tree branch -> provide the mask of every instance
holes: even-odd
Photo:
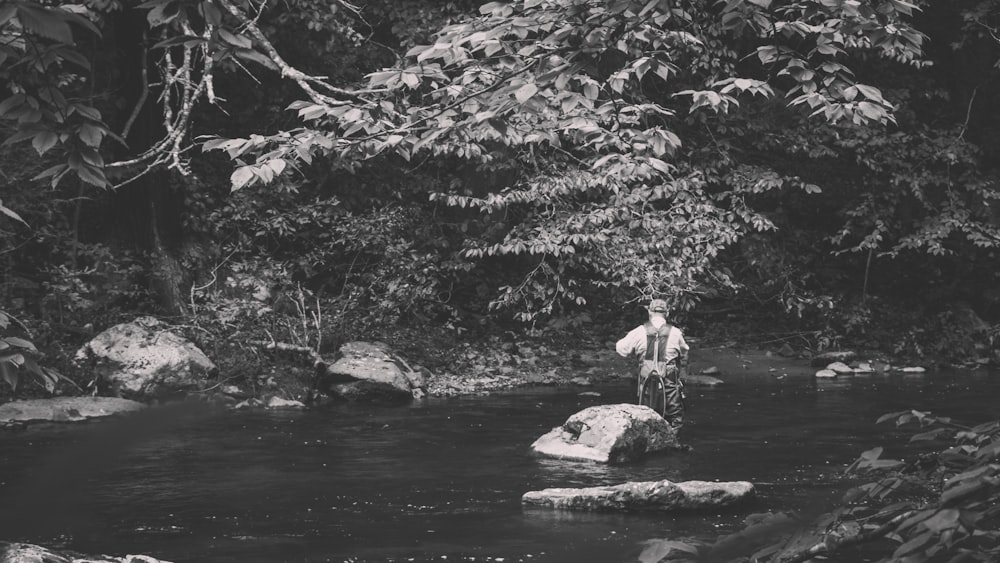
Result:
[[[782,559],[780,563],[803,563],[819,556],[828,555],[842,548],[861,544],[883,538],[900,523],[917,513],[919,511],[911,510],[900,514],[873,530],[866,532],[840,538],[829,536],[821,542],[794,554],[789,559]]]

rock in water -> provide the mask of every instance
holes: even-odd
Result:
[[[317,384],[324,391],[339,398],[351,400],[379,400],[404,401],[413,399],[412,385],[410,379],[393,356],[387,345],[379,343],[349,342],[340,347],[342,357],[326,369],[326,373],[320,375]]]
[[[123,397],[138,400],[148,400],[199,388],[205,376],[213,374],[218,370],[213,362],[190,341],[169,331],[169,326],[152,317],[141,317],[132,322],[116,325],[101,333],[77,351],[75,359],[79,362],[92,362],[98,375],[110,384],[115,393]]]
[[[834,362],[828,365],[824,369],[834,371],[837,375],[848,374],[853,374],[855,370],[842,362]]]
[[[583,488],[554,488],[528,492],[522,496],[522,504],[572,510],[664,511],[707,509],[729,506],[750,498],[754,495],[754,486],[746,481],[723,482],[690,481],[679,483],[664,480],[648,482],[631,482],[618,485]]]
[[[542,455],[559,458],[594,461],[602,463],[623,463],[635,460],[648,453],[680,448],[675,429],[653,410],[645,406],[630,404],[612,404],[589,407],[573,415],[561,426],[554,429],[536,440],[531,447],[534,452]]]
[[[69,422],[130,412],[145,408],[144,404],[127,399],[106,397],[57,397],[59,398],[24,400],[0,404],[0,421],[16,421],[20,422],[37,421],[44,421]]]
[[[857,357],[857,353],[853,351],[827,351],[815,355],[811,360],[811,365],[814,367],[823,367],[835,362],[849,363]]]
[[[115,557],[103,555],[95,556],[81,556],[77,554],[59,553],[37,545],[21,543],[11,543],[0,541],[0,563],[168,563],[148,556],[142,555],[129,555],[121,557]]]
[[[682,380],[685,385],[708,387],[714,387],[722,384],[725,382],[718,378],[709,375],[693,374],[688,374],[683,376]]]

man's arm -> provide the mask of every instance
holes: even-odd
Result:
[[[631,331],[616,343],[616,352],[623,357],[628,357],[639,352],[640,346],[645,346],[645,330],[642,325]]]

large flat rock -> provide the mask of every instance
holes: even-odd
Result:
[[[524,505],[574,510],[657,511],[700,510],[729,506],[751,498],[754,494],[754,486],[746,481],[727,482],[688,481],[679,483],[664,480],[647,482],[630,482],[618,485],[583,488],[552,488],[525,493],[521,498]]]
[[[76,421],[131,412],[145,408],[144,404],[126,399],[110,397],[58,397],[56,398],[16,401],[0,404],[0,422],[59,421]]]
[[[129,555],[118,557],[104,555],[84,556],[78,554],[64,553],[57,552],[38,545],[22,543],[11,543],[0,541],[0,563],[169,563],[144,555]]]

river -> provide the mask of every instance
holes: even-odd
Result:
[[[637,562],[648,539],[708,538],[736,530],[748,514],[773,510],[812,510],[830,503],[845,488],[842,471],[864,449],[885,444],[899,452],[906,434],[874,422],[882,413],[914,407],[974,423],[995,419],[1000,378],[989,373],[934,373],[919,375],[866,376],[831,380],[761,375],[729,378],[717,388],[689,388],[689,422],[681,437],[694,451],[652,457],[638,464],[614,467],[537,458],[528,452],[531,442],[578,410],[595,404],[631,401],[632,386],[524,389],[487,396],[423,400],[404,407],[343,405],[307,411],[201,412],[158,407],[162,413],[141,419],[34,425],[22,432],[0,432],[0,537],[92,553],[141,553],[176,562],[427,562],[478,561],[515,562]],[[671,514],[570,513],[521,507],[519,499],[525,491],[558,486],[589,486],[658,479],[683,480],[749,480],[759,487],[754,503],[721,513]],[[579,391],[596,391],[600,396],[579,395]]]

